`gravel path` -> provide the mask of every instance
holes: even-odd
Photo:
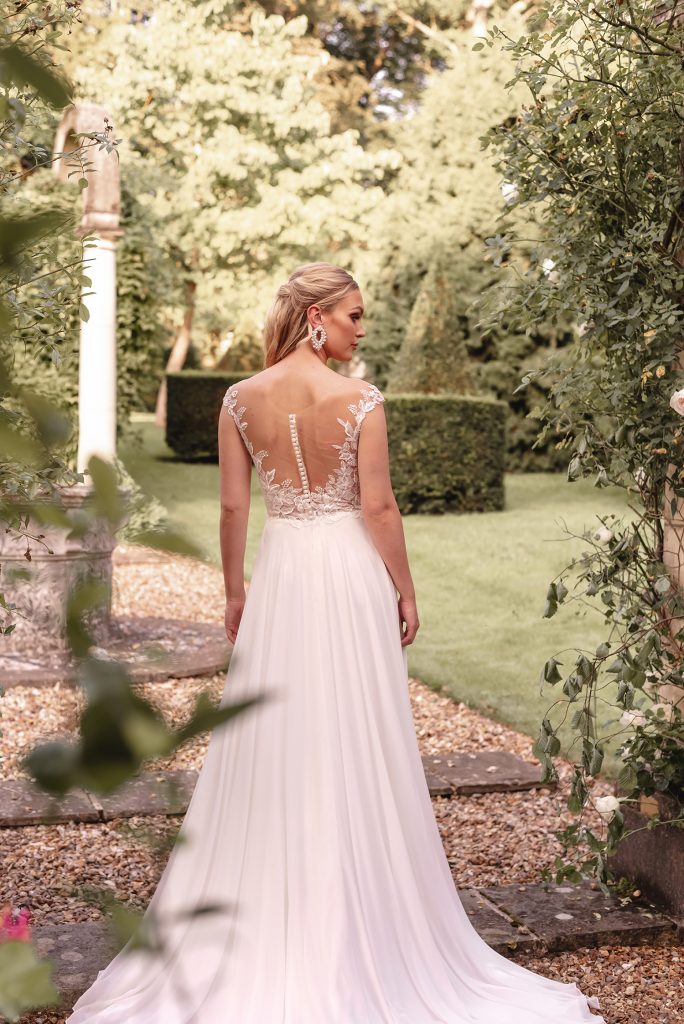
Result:
[[[156,885],[181,818],[141,817],[98,824],[67,824],[0,830],[0,902],[30,903],[35,924],[101,920],[102,913],[89,897],[89,888],[102,888],[140,908],[146,905]],[[460,887],[539,882],[541,868],[551,863],[560,849],[553,832],[571,819],[562,795],[571,769],[560,765],[561,785],[559,792],[539,791],[433,799],[434,812],[456,884]],[[520,953],[518,961],[546,975],[579,982],[583,990],[599,996],[604,1015],[611,1024],[674,1024],[684,1019],[684,979],[681,947],[615,947],[539,957]],[[181,556],[168,556],[144,549],[118,548],[115,559],[114,613],[122,615],[160,614],[197,621],[222,621],[222,576],[216,568]],[[409,689],[419,745],[423,754],[438,754],[453,750],[505,749],[533,762],[531,739],[411,679]],[[81,702],[79,692],[58,684],[50,688],[11,688],[0,701],[3,778],[21,775],[21,757],[39,740],[73,735]],[[224,673],[208,678],[192,677],[138,685],[137,690],[155,703],[170,723],[178,726],[189,714],[198,691],[208,690],[217,702],[223,689]],[[170,758],[156,760],[150,767],[200,768],[208,740],[199,737]],[[42,1012],[22,1017],[22,1024],[63,1024],[65,1014]],[[596,795],[612,792],[610,784],[597,782]]]

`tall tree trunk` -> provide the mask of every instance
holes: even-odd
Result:
[[[186,304],[182,326],[175,339],[165,367],[165,373],[180,371],[185,363],[191,340],[195,306],[196,282],[189,279],[186,283]],[[158,393],[155,412],[155,422],[157,426],[165,427],[167,411],[167,387],[166,376],[161,381]]]

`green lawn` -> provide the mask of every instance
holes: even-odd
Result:
[[[404,518],[410,561],[417,590],[421,629],[409,653],[409,670],[430,685],[536,737],[540,720],[554,696],[552,689],[539,696],[538,677],[544,660],[554,654],[569,668],[575,656],[569,648],[580,647],[592,653],[602,637],[600,616],[575,602],[550,619],[541,618],[548,583],[583,547],[581,540],[567,539],[563,525],[575,534],[600,524],[596,514],[621,513],[627,508],[623,490],[595,488],[587,480],[568,484],[562,474],[506,474],[506,510],[497,513],[433,516],[412,515]],[[167,508],[173,525],[188,534],[204,551],[208,560],[219,563],[218,522],[218,467],[214,464],[183,463],[166,447],[161,429],[155,427],[149,414],[139,414],[136,424],[143,434],[143,447],[124,444],[119,452],[129,471],[147,492],[156,496]],[[255,480],[248,536],[246,572],[249,576],[264,519],[263,503]]]

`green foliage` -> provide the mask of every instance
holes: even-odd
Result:
[[[322,48],[302,47],[306,20],[266,16],[257,8],[239,29],[233,22],[238,5],[222,5],[220,12],[210,0],[193,3],[171,0],[156,9],[154,19],[147,25],[127,25],[101,18],[98,35],[88,34],[87,65],[74,65],[73,74],[90,96],[107,103],[125,140],[121,164],[124,183],[153,217],[155,238],[179,273],[174,314],[178,323],[187,301],[186,289],[192,285],[195,318],[201,330],[222,332],[248,313],[260,319],[278,281],[297,264],[317,257],[352,266],[357,245],[364,241],[370,212],[382,198],[381,184],[398,160],[392,151],[363,152],[354,131],[332,132],[329,115],[317,98],[316,78],[327,57]]]
[[[357,4],[347,0],[308,0],[294,5],[286,0],[261,0],[260,6],[269,13],[289,17],[293,14],[307,17],[308,33],[322,43],[330,57],[325,69],[326,82],[318,86],[325,104],[343,127],[359,128],[367,140],[378,136],[378,123],[412,111],[428,76],[443,65],[450,40],[470,5],[470,0],[405,0]]]
[[[569,314],[575,319],[575,341],[551,367],[550,395],[540,412],[541,436],[556,433],[571,453],[567,480],[592,477],[597,488],[616,483],[636,496],[631,518],[612,517],[600,530],[583,534],[590,547],[550,584],[545,615],[574,601],[598,603],[606,623],[606,638],[593,655],[581,651],[569,674],[559,674],[552,658],[542,672],[542,683],[563,689],[553,712],[569,718],[582,753],[568,806],[578,813],[591,798],[587,777],[599,772],[607,740],[620,738],[628,800],[657,790],[683,803],[682,752],[684,721],[677,704],[683,693],[680,620],[684,610],[677,567],[666,564],[662,518],[675,513],[682,488],[682,427],[668,399],[683,383],[679,358],[683,313],[681,302],[682,246],[681,223],[682,51],[680,30],[645,0],[596,6],[588,0],[552,2],[543,21],[523,39],[505,41],[517,65],[513,83],[526,86],[530,98],[517,117],[489,134],[488,143],[497,151],[500,171],[518,190],[514,206],[534,207],[542,230],[533,250],[507,222],[489,242],[494,260],[508,265],[497,316],[504,315],[521,331],[543,320],[565,324]],[[581,870],[595,873],[602,883],[609,875],[606,858],[625,834],[620,810],[616,807],[601,838],[578,826],[562,836]],[[543,724],[536,750],[549,777],[554,771],[557,723],[550,711]],[[608,736],[597,730],[596,701],[612,705],[620,715],[619,726]],[[523,377],[522,389],[539,376],[536,369]],[[487,44],[499,46],[503,35],[497,30]],[[580,864],[580,849],[589,845],[589,856]]]
[[[80,718],[80,735],[78,744],[53,741],[36,746],[25,759],[25,767],[39,785],[50,793],[63,794],[74,787],[83,786],[100,793],[109,793],[136,774],[147,759],[170,754],[196,735],[223,724],[261,700],[256,698],[216,707],[206,692],[198,697],[190,720],[179,730],[170,729],[158,711],[135,692],[123,667],[115,662],[86,657],[83,661],[80,683],[87,694],[87,705]],[[79,635],[75,627],[70,636],[73,641]],[[79,595],[75,594],[73,600],[78,602]],[[90,606],[90,594],[85,601]]]
[[[448,251],[438,251],[433,257],[412,309],[401,348],[389,376],[387,386],[389,391],[410,391],[431,394],[441,393],[470,394],[474,393],[473,368],[467,352],[457,267]]]
[[[505,405],[490,399],[443,395],[390,394],[385,401],[393,488],[401,514],[487,511],[503,509],[504,503]]]
[[[404,337],[410,313],[433,258],[439,251],[449,252],[455,264],[454,277],[461,275],[465,267],[471,266],[471,278],[460,288],[463,313],[491,280],[491,269],[484,259],[484,240],[492,232],[501,200],[499,189],[500,175],[481,155],[478,137],[489,127],[500,122],[515,109],[503,86],[512,71],[507,55],[495,51],[471,52],[472,36],[462,41],[452,66],[432,78],[423,95],[421,107],[414,117],[397,125],[396,144],[404,160],[386,202],[378,209],[374,226],[369,309],[369,335],[364,345],[364,354],[379,382],[385,380]],[[477,337],[474,314],[467,333]]]
[[[131,411],[153,406],[165,363],[165,348],[171,343],[172,333],[168,325],[169,311],[173,306],[178,285],[178,268],[170,261],[163,245],[157,237],[157,226],[149,206],[139,201],[133,193],[124,189],[122,193],[121,225],[123,232],[117,251],[117,418],[120,433],[127,431]]]
[[[166,444],[183,458],[218,458],[218,422],[222,400],[228,388],[251,374],[244,372],[235,373],[187,370],[177,373],[167,373],[168,401],[166,432]]]
[[[71,434],[69,419],[50,406],[31,375],[23,381],[17,361],[27,349],[42,359],[60,363],[65,334],[74,314],[83,278],[80,248],[73,240],[74,217],[70,208],[49,201],[25,202],[22,186],[26,168],[48,163],[49,155],[42,145],[31,140],[55,121],[51,104],[63,105],[68,98],[64,81],[51,65],[50,46],[55,44],[76,15],[66,2],[29,8],[0,0],[0,25],[3,74],[0,79],[0,106],[4,114],[0,129],[0,143],[6,155],[0,177],[2,240],[0,247],[0,430],[3,451],[0,460],[1,515],[8,529],[24,529],[20,509],[38,494],[50,493],[58,482],[76,482],[62,454]]]
[[[56,1005],[59,1001],[59,994],[51,980],[52,966],[49,961],[41,961],[27,941],[11,940],[0,943],[0,1012],[8,1021],[17,1021],[26,1010],[36,1007]]]
[[[36,167],[51,160],[47,150],[34,141],[51,133],[54,119],[48,104],[63,104],[69,95],[51,68],[48,46],[55,48],[78,11],[75,3],[13,4],[1,0],[0,98],[4,119],[0,127],[0,140],[8,158],[0,177],[2,195],[0,261],[3,301],[0,311],[0,514],[5,528],[26,540],[28,560],[31,546],[42,539],[29,531],[46,523],[78,536],[107,520],[110,529],[118,525],[123,511],[115,467],[93,457],[87,466],[94,485],[94,499],[76,520],[61,506],[59,486],[83,480],[70,470],[64,453],[74,438],[68,400],[60,393],[61,407],[49,400],[41,383],[23,371],[18,354],[31,353],[60,366],[66,339],[76,323],[85,278],[81,252],[73,237],[73,198],[66,213],[56,192],[45,196],[41,210],[30,209],[21,166]],[[67,618],[69,646],[80,666],[88,703],[80,721],[79,744],[52,743],[34,749],[26,761],[36,780],[48,791],[61,793],[78,784],[106,792],[132,776],[147,758],[173,750],[197,733],[224,723],[255,702],[214,707],[206,695],[201,696],[191,718],[181,730],[169,730],[155,709],[136,694],[122,665],[95,659],[87,620],[103,596],[96,580],[85,580],[71,595]],[[27,942],[0,942],[0,1012],[14,1021],[26,1008],[55,1003],[57,994],[49,979],[50,964],[39,962]],[[112,146],[107,134],[90,139],[71,156],[78,168],[89,145]],[[182,538],[155,532],[152,541],[194,551]],[[14,610],[0,594],[2,610],[10,613]],[[11,633],[12,623],[1,631]]]
[[[456,41],[460,51],[448,69],[434,76],[422,96],[422,106],[415,116],[396,127],[396,144],[404,160],[386,202],[377,211],[373,245],[366,273],[369,279],[369,333],[364,345],[364,357],[375,380],[396,390],[410,385],[413,341],[406,333],[420,290],[431,287],[426,278],[434,259],[443,260],[453,288],[449,298],[452,336],[471,362],[469,377],[475,390],[509,403],[507,430],[507,469],[546,470],[566,465],[568,459],[553,447],[557,438],[547,439],[530,450],[538,429],[528,416],[546,395],[542,376],[529,391],[513,394],[526,367],[543,363],[549,345],[564,346],[568,336],[543,320],[523,331],[501,316],[482,327],[482,304],[501,276],[488,257],[485,240],[494,233],[501,202],[501,174],[491,160],[483,159],[478,139],[486,130],[514,114],[517,94],[507,95],[504,84],[512,73],[512,62],[502,48],[473,51],[471,34]],[[450,361],[439,345],[435,354]]]

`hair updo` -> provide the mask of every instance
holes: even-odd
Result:
[[[272,305],[267,313],[264,330],[264,367],[272,366],[294,350],[298,343],[308,336],[309,328],[306,310],[315,303],[325,310],[333,308],[345,295],[359,287],[351,275],[341,267],[324,262],[315,262],[303,265],[294,270],[287,282],[279,287]]]

